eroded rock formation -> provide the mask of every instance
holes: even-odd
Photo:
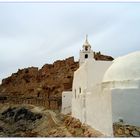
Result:
[[[71,57],[64,60],[59,60],[55,62],[52,64],[45,64],[40,70],[36,67],[31,67],[20,70],[20,68],[17,73],[13,73],[10,77],[7,78],[2,80],[2,83],[0,87],[0,102],[5,102],[18,104],[25,103],[39,105],[46,106],[47,108],[54,109],[60,109],[61,105],[61,95],[63,90],[68,91],[72,89],[72,85],[73,75],[74,71],[77,70],[78,66],[78,62],[74,62],[74,57]]]
[[[115,59],[113,57],[101,54],[100,50],[99,52],[94,52],[94,59],[98,61],[98,60],[103,61],[113,61]]]

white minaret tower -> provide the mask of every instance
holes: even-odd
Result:
[[[93,51],[91,50],[91,46],[88,41],[88,37],[86,34],[86,39],[84,45],[83,43],[83,48],[84,49],[80,50],[80,55],[79,66],[80,66],[84,63],[86,59],[93,59]]]

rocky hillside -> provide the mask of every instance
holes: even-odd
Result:
[[[98,60],[103,61],[113,61],[115,59],[111,56],[109,56],[101,54],[100,50],[99,52],[94,52],[94,59],[98,61]]]
[[[60,109],[61,105],[61,95],[63,90],[68,91],[72,89],[72,87],[73,75],[74,71],[78,69],[78,62],[74,62],[74,57],[71,57],[64,60],[59,60],[55,62],[52,64],[45,64],[40,70],[36,67],[31,67],[20,70],[20,69],[15,73],[14,73],[9,77],[5,79],[2,80],[2,84],[0,86],[0,102],[16,103],[17,104],[24,103],[47,106],[45,107],[52,109]]]
[[[3,110],[5,111],[0,112],[0,137],[12,137],[23,136],[21,135],[26,136],[31,136],[29,135],[34,128],[37,127],[37,123],[41,118],[42,120],[42,114],[38,113],[31,112],[30,110],[24,107],[19,107],[20,106],[16,107],[10,107]]]

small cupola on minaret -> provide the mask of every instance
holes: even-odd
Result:
[[[88,41],[88,37],[86,34],[86,39],[83,45],[82,51],[81,49],[80,52],[80,57],[79,64],[80,66],[84,63],[86,59],[93,59],[93,51],[91,50],[91,46]]]
[[[84,44],[83,45],[83,51],[90,51],[91,50],[91,46],[88,41],[88,36],[86,34],[86,39]]]

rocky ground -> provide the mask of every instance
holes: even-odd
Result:
[[[73,135],[71,136],[78,137],[105,137],[103,134],[96,130],[85,124],[82,124],[79,120],[74,118],[74,117],[69,116],[65,116],[64,123],[69,132]]]
[[[43,117],[41,113],[32,112],[29,107],[21,106],[14,106],[10,107],[9,106],[1,108],[0,115],[0,136],[3,137],[10,137],[27,136],[31,136],[29,135],[33,132],[32,131],[37,125],[42,118]]]
[[[58,110],[49,110],[44,107],[31,105],[18,105],[0,104],[0,137],[106,137],[101,133],[95,130],[89,126],[81,123],[79,120],[74,118],[69,115],[65,115],[61,114]],[[113,125],[114,133],[114,137],[140,137],[140,129],[139,127],[127,125],[123,123],[116,123]]]
[[[119,122],[121,123],[115,123],[113,126],[114,132],[114,136],[117,137],[140,137],[140,127],[138,127],[130,125],[123,123]]]

